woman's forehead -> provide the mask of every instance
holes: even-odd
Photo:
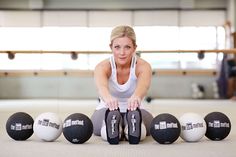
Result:
[[[113,44],[132,44],[132,40],[129,38],[125,36],[126,37],[120,37],[116,38],[113,40]]]

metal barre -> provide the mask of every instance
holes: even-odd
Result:
[[[137,53],[223,53],[232,54],[236,54],[236,48],[232,49],[218,49],[196,50],[142,50],[137,50]],[[36,53],[60,53],[69,54],[73,53],[80,54],[108,54],[112,52],[110,51],[72,51],[74,50],[70,51],[54,50],[53,51],[47,50],[0,50],[0,53],[8,53],[6,54],[12,53],[10,54],[23,53],[29,54]]]
[[[84,77],[93,77],[93,75],[94,71],[92,70],[0,70],[0,77],[29,77],[33,76],[46,77],[51,77],[66,76],[79,77],[77,76]],[[216,76],[218,72],[216,69],[206,70],[199,70],[179,69],[174,69],[170,70],[160,69],[153,69],[153,76],[182,76],[197,76],[195,75],[202,76]]]

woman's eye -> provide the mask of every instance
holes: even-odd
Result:
[[[132,47],[128,46],[125,46],[126,49],[130,49]]]

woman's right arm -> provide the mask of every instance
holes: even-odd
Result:
[[[108,84],[108,80],[111,74],[111,69],[110,65],[109,60],[105,60],[100,63],[95,67],[94,74],[95,84],[99,95],[106,104],[107,106],[110,110],[114,110],[118,108],[118,102],[116,98],[112,97],[112,96],[109,91]]]

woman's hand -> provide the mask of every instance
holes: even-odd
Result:
[[[115,98],[111,96],[110,97],[104,98],[104,100],[106,104],[110,111],[112,111],[118,109],[118,100]]]
[[[128,99],[128,110],[131,110],[132,111],[137,109],[141,104],[141,98],[137,96],[132,96],[132,97]]]

